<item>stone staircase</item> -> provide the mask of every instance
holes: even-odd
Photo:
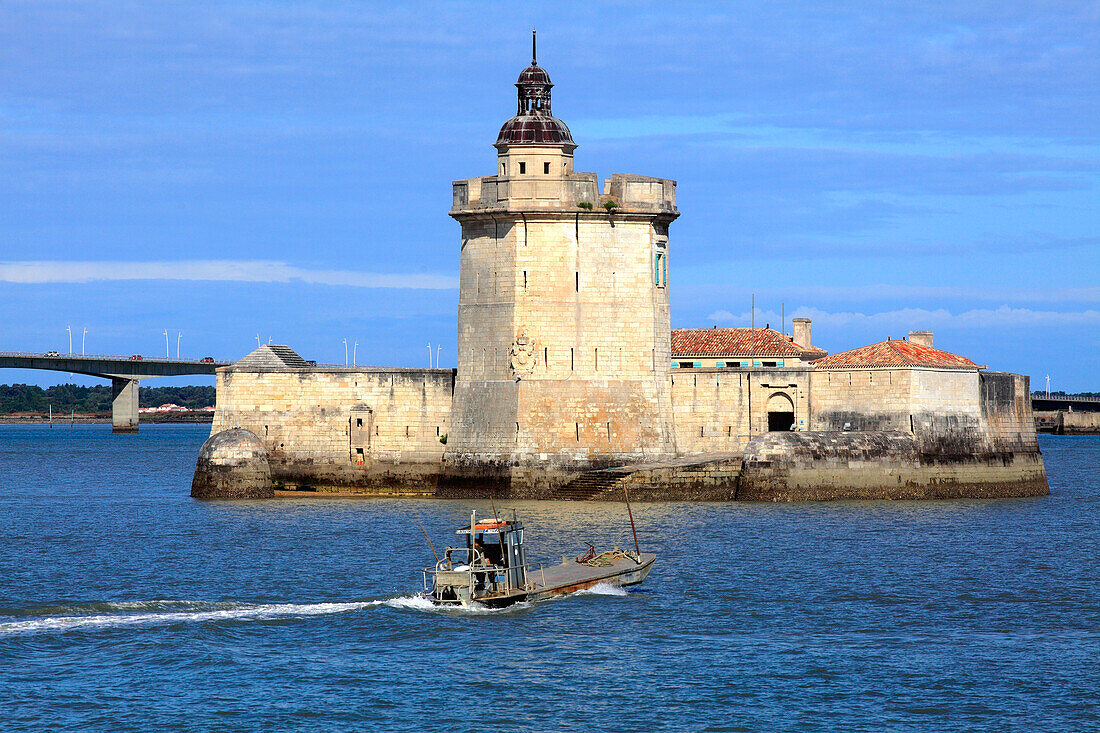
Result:
[[[562,500],[587,500],[607,491],[617,488],[620,480],[627,476],[630,472],[611,469],[602,469],[583,473],[555,491],[551,498]]]

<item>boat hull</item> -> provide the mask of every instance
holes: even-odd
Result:
[[[535,588],[528,594],[532,600],[547,598],[588,589],[601,584],[619,587],[642,583],[651,570],[656,556],[651,553],[642,553],[639,561],[629,558],[619,558],[607,567],[592,567],[573,562],[545,569],[542,574],[534,573]]]
[[[461,607],[475,604],[491,608],[504,608],[526,600],[540,600],[585,590],[601,584],[619,587],[642,583],[652,568],[656,556],[651,553],[642,553],[639,561],[627,557],[616,558],[609,566],[593,567],[572,561],[531,573],[528,578],[531,584],[527,591],[480,597],[472,600],[461,598],[442,600],[431,594],[426,596],[434,605]]]

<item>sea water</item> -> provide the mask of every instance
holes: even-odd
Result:
[[[439,552],[473,509],[490,515],[490,502],[386,499],[286,499],[257,502],[199,502],[188,497],[196,453],[208,433],[205,426],[142,426],[138,435],[112,435],[107,426],[0,426],[0,730],[502,730],[917,731],[976,730],[1081,731],[1100,729],[1100,437],[1041,437],[1052,495],[1020,500],[766,504],[634,503],[639,542],[659,558],[645,583],[629,590],[604,588],[500,611],[436,609],[416,596],[432,554],[417,522],[423,522]],[[583,553],[589,540],[601,548],[634,546],[624,505],[616,503],[498,502],[499,512],[516,508],[526,525],[530,559],[552,564]]]

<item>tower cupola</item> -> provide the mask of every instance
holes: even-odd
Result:
[[[564,148],[563,152],[570,153],[577,147],[566,124],[551,114],[551,89],[553,85],[547,72],[537,64],[535,30],[532,34],[532,64],[522,71],[516,83],[518,94],[517,115],[505,122],[500,131],[495,146],[502,152],[509,146],[519,146],[543,145]]]

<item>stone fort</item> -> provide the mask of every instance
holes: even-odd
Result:
[[[217,374],[217,403],[211,441],[224,431],[251,435],[247,455],[265,459],[270,478],[279,489],[449,496],[503,496],[541,498],[619,498],[621,485],[646,498],[766,500],[1038,495],[1048,491],[1030,406],[1028,377],[994,371],[934,347],[930,331],[830,355],[811,344],[811,322],[793,318],[791,334],[769,328],[671,329],[669,301],[670,227],[678,216],[675,180],[615,173],[600,184],[597,174],[573,169],[576,145],[566,124],[552,114],[550,75],[532,62],[517,78],[517,111],[499,131],[495,174],[453,182],[451,216],[460,224],[457,370],[316,366],[285,346],[265,345]],[[242,454],[224,437],[201,456],[195,487],[202,483],[203,465],[232,465]]]

